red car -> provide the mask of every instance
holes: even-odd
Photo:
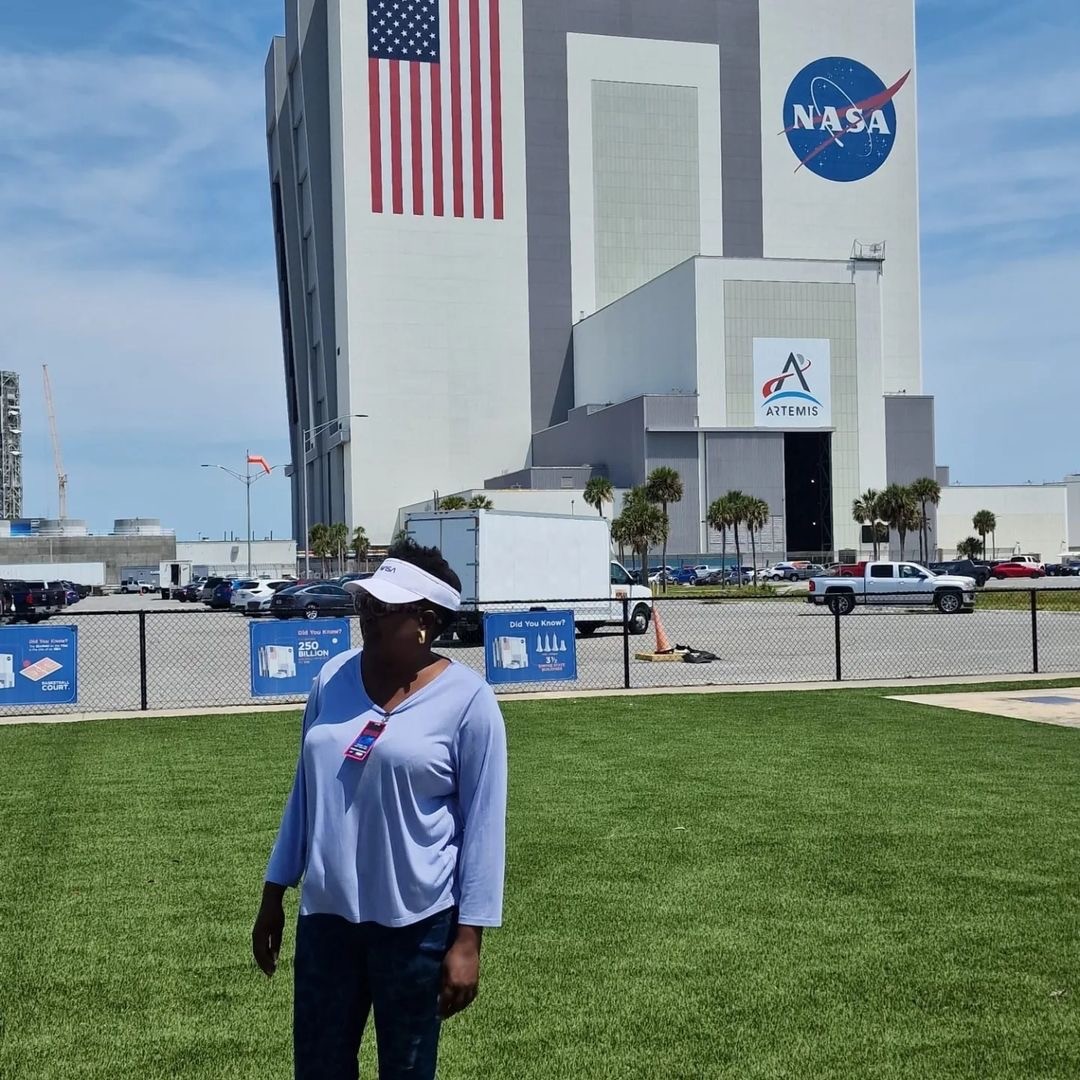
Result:
[[[992,576],[998,580],[1004,580],[1008,578],[1026,578],[1035,579],[1045,577],[1045,571],[1031,563],[1008,562],[995,565],[992,570]]]

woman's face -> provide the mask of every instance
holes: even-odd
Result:
[[[388,605],[365,593],[361,593],[356,601],[365,648],[373,648],[391,655],[407,656],[421,649],[420,632],[427,624],[420,604]]]

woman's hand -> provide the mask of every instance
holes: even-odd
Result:
[[[268,881],[264,886],[262,901],[255,922],[252,933],[252,952],[257,965],[267,977],[272,977],[275,971],[283,937],[285,919],[283,902],[284,888]]]
[[[479,985],[482,927],[459,926],[457,938],[444,959],[443,968],[442,989],[439,1000],[439,1013],[442,1019],[446,1019],[466,1009],[477,997]]]

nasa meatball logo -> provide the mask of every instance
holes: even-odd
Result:
[[[762,387],[762,407],[767,417],[817,417],[823,410],[823,404],[811,391],[805,374],[813,367],[812,361],[801,353],[791,352],[780,374],[768,379]]]
[[[796,76],[787,93],[784,105],[783,131],[798,161],[796,173],[804,167],[826,180],[843,183],[862,180],[876,172],[890,156],[897,136],[897,116],[894,99],[910,78],[910,70],[889,86],[872,70],[856,60],[844,57],[826,57],[809,64]]]

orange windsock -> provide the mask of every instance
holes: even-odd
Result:
[[[264,456],[249,454],[247,460],[249,464],[253,464],[261,466],[265,473],[269,474],[272,470]]]

